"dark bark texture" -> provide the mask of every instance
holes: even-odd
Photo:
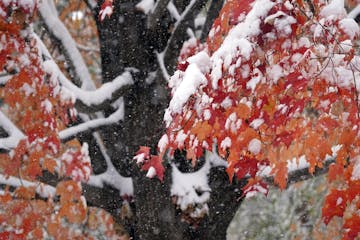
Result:
[[[156,10],[148,16],[136,8],[136,4],[140,1],[125,1],[115,0],[114,5],[114,12],[110,18],[106,18],[103,22],[97,22],[100,42],[103,81],[108,82],[128,69],[132,69],[135,84],[124,93],[125,107],[125,119],[116,125],[100,129],[101,134],[114,165],[123,176],[132,176],[134,184],[134,192],[132,208],[134,215],[133,219],[125,223],[127,228],[134,239],[149,240],[165,240],[226,239],[226,233],[227,227],[241,202],[240,195],[241,183],[230,184],[224,169],[220,168],[212,169],[209,177],[212,190],[209,206],[210,214],[195,224],[183,220],[181,211],[173,203],[170,195],[171,179],[171,173],[170,162],[165,163],[167,169],[164,181],[146,178],[144,173],[133,163],[132,159],[140,145],[150,146],[156,150],[156,144],[164,131],[162,120],[164,112],[169,100],[167,85],[168,79],[164,79],[156,57],[157,53],[165,51],[165,66],[169,74],[173,73],[177,62],[177,57],[183,42],[188,38],[187,29],[194,28],[194,19],[204,7],[208,1],[196,1],[189,5],[191,1],[172,1],[183,16],[183,20],[175,25],[175,20],[166,9],[167,1],[160,1]],[[99,189],[85,186],[85,194],[90,204],[98,205],[111,212],[118,221],[124,223],[119,217],[119,212],[121,208],[121,200],[117,196],[115,190],[110,187]],[[221,5],[214,2],[211,6],[211,10],[207,19],[213,20],[218,12]],[[95,174],[104,171],[101,157],[96,155]],[[102,1],[98,1],[98,7],[93,11],[96,18]],[[105,110],[105,114],[110,114],[114,110],[110,108]],[[209,31],[209,26],[205,26],[205,31]]]

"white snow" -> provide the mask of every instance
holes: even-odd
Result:
[[[335,17],[342,17],[346,16],[346,11],[344,8],[344,0],[333,0],[329,3],[331,4],[326,5],[320,12],[320,16],[325,18],[328,17],[332,16]]]
[[[260,153],[261,149],[261,141],[258,139],[255,138],[253,139],[249,142],[248,147],[249,152],[250,152],[255,155],[259,153]]]
[[[268,77],[269,75],[270,80],[276,84],[278,80],[282,77],[284,77],[284,72],[283,68],[279,65],[277,64],[275,64],[268,67],[267,71]]]
[[[0,138],[0,149],[6,149],[8,150],[16,147],[21,139],[25,138],[25,136],[7,117],[7,116],[0,111],[0,126],[7,132],[9,136],[5,138]]]
[[[227,165],[226,161],[222,159],[215,153],[209,152],[207,151],[205,155],[206,162],[201,169],[196,172],[190,173],[183,173],[179,171],[175,164],[172,164],[172,177],[171,196],[177,196],[177,205],[179,205],[182,210],[186,209],[190,206],[194,206],[196,203],[200,208],[199,210],[203,209],[204,206],[210,197],[210,193],[211,189],[208,184],[208,175],[210,171],[211,167],[222,166],[226,167]]]
[[[136,3],[136,8],[146,14],[147,14],[152,11],[155,5],[155,4],[154,0],[144,0],[140,1],[137,5]]]
[[[267,16],[268,13],[275,3],[268,0],[260,0],[256,1],[252,9],[248,14],[243,22],[240,23],[230,30],[228,34],[219,48],[211,57],[212,67],[211,80],[212,78],[212,88],[217,89],[218,85],[218,81],[222,76],[222,65],[226,58],[229,58],[230,55],[232,60],[238,51],[245,59],[249,59],[250,55],[253,50],[253,46],[249,39],[260,34],[261,32],[260,27],[261,19]]]
[[[154,178],[152,177],[156,176],[156,169],[155,168],[151,166],[148,170],[146,176],[146,177],[150,178]]]
[[[353,181],[360,180],[360,158],[359,155],[356,159],[355,157],[355,161],[356,161],[354,166],[353,169],[351,179]]]
[[[28,181],[24,179],[20,179],[12,176],[7,176],[5,177],[4,175],[0,174],[0,183],[15,187],[21,187],[19,186],[28,187],[35,187],[36,192],[41,196],[45,198],[51,197],[55,196],[55,192],[56,192],[55,188],[49,185],[39,182],[34,182]]]
[[[169,140],[167,134],[164,134],[161,138],[158,143],[158,148],[160,153],[162,153],[166,148],[169,142]]]
[[[264,120],[259,118],[256,119],[255,119],[250,123],[250,127],[254,128],[255,130],[259,128],[264,122]]]
[[[199,68],[197,64],[198,63],[191,63],[187,68],[185,72],[184,77],[182,81],[175,91],[175,92],[171,100],[168,108],[170,112],[175,113],[181,113],[182,111],[183,106],[188,100],[191,95],[194,94],[201,84],[206,84],[207,82],[206,78],[205,77]]]
[[[113,113],[109,116],[105,118],[104,117],[100,117],[96,119],[90,120],[72,127],[70,127],[59,132],[59,135],[60,139],[67,139],[72,136],[74,136],[79,133],[88,130],[100,127],[101,126],[109,125],[118,122],[124,118],[124,104],[122,99],[122,102],[118,109]]]
[[[225,150],[230,147],[231,147],[231,143],[232,143],[231,139],[228,137],[227,137],[223,140],[222,141],[220,145],[221,149]]]
[[[346,19],[341,19],[339,22],[339,26],[350,38],[351,39],[355,39],[355,37],[359,36],[359,26],[355,21],[354,19],[348,18],[344,18]]]
[[[114,188],[119,190],[121,196],[132,196],[134,191],[133,186],[132,177],[124,177],[118,173],[113,165],[99,134],[96,131],[93,135],[99,147],[101,152],[105,159],[107,165],[107,169],[104,173],[96,175],[91,175],[87,183],[94,186],[100,187],[104,187],[106,183]]]

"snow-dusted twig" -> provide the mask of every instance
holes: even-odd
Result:
[[[179,21],[181,18],[181,16],[178,11],[176,7],[172,1],[167,5],[167,9],[172,16],[176,21]]]
[[[6,177],[4,175],[0,174],[0,184],[3,184],[14,187],[21,187],[19,186],[28,187],[35,187],[36,193],[37,193],[42,197],[46,198],[55,196],[56,189],[52,186],[45,184],[41,182],[33,182],[25,180],[15,177],[12,176]]]
[[[25,136],[7,117],[7,116],[0,111],[0,126],[7,132],[9,136],[5,138],[0,138],[0,149],[4,149],[8,150],[16,147],[21,139],[25,138]]]
[[[53,37],[59,41],[64,51],[66,56],[70,62],[74,69],[76,75],[79,79],[83,88],[87,90],[92,90],[96,88],[92,80],[89,72],[84,60],[81,55],[74,40],[71,36],[67,29],[58,17],[58,14],[53,0],[41,1],[39,7],[39,11],[45,24],[47,29]]]
[[[124,104],[122,99],[120,104],[119,102],[119,104],[118,109],[113,113],[109,116],[105,118],[99,118],[91,120],[88,121],[72,127],[65,129],[59,132],[59,135],[60,139],[65,140],[75,136],[80,133],[83,132],[91,130],[95,130],[101,127],[112,124],[117,123],[124,118]]]
[[[160,67],[160,69],[164,79],[166,79],[168,81],[170,80],[170,76],[169,73],[168,73],[164,63],[164,52],[160,53],[158,53],[156,54],[158,63]]]

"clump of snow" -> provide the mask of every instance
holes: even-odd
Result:
[[[170,112],[175,113],[181,113],[183,105],[186,103],[191,95],[194,94],[201,84],[206,84],[207,82],[206,78],[199,68],[197,64],[195,63],[191,63],[187,68],[185,72],[184,77],[182,81],[177,88],[171,100],[168,108]]]
[[[344,31],[350,38],[350,39],[354,39],[357,36],[359,36],[359,31],[360,33],[359,26],[355,21],[354,19],[346,18],[339,21],[339,25],[340,29]]]
[[[256,1],[252,9],[248,14],[243,22],[240,23],[230,30],[219,49],[213,54],[211,58],[212,66],[212,71],[211,75],[212,83],[212,88],[217,89],[218,85],[218,81],[222,76],[222,66],[225,61],[225,59],[234,58],[236,54],[240,53],[246,60],[248,60],[253,50],[253,44],[248,40],[255,36],[259,35],[261,33],[260,26],[262,19],[266,17],[268,13],[275,3],[268,0],[260,0]]]
[[[45,99],[45,100],[41,102],[41,107],[42,107],[44,108],[46,112],[50,113],[52,110],[52,103],[47,99]]]
[[[360,157],[357,157],[356,160],[355,165],[354,165],[352,174],[351,179],[353,181],[360,180]]]
[[[225,150],[230,147],[231,147],[231,139],[228,137],[226,137],[221,143],[220,145],[221,149]]]
[[[148,170],[146,176],[146,177],[151,178],[155,177],[156,175],[156,170],[152,165]]]
[[[165,150],[167,145],[168,145],[169,141],[167,134],[164,134],[161,138],[158,143],[158,148],[160,153],[164,151]]]
[[[210,68],[210,58],[206,52],[205,51],[201,51],[195,55],[188,58],[187,61],[190,64],[196,64],[201,72],[204,73],[205,73],[209,72]]]
[[[136,7],[139,10],[146,14],[147,14],[152,11],[153,7],[154,9],[155,4],[154,0],[143,0],[137,4]]]
[[[140,153],[142,154],[139,154],[133,157],[134,160],[136,160],[136,163],[139,164],[143,163],[145,160],[145,153]]]
[[[256,155],[256,154],[260,153],[261,149],[261,141],[258,139],[255,138],[253,139],[249,142],[248,147],[249,152],[251,152],[251,153]]]
[[[270,66],[268,70],[267,68],[267,73],[271,80],[276,84],[278,80],[282,77],[284,77],[284,72],[283,68],[279,65],[277,64],[273,64],[275,65]]]
[[[320,12],[320,16],[325,18],[328,17],[332,16],[337,17],[342,17],[346,16],[346,11],[344,8],[344,0],[332,0],[330,4],[326,5]]]
[[[253,129],[258,129],[264,122],[264,120],[259,118],[256,119],[255,119],[250,123],[250,127],[255,128]]]

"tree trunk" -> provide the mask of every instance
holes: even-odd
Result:
[[[134,185],[134,209],[135,218],[128,228],[133,230],[133,239],[151,240],[189,240],[202,239],[211,240],[226,239],[226,233],[227,227],[233,216],[237,207],[240,203],[234,195],[224,196],[224,191],[215,192],[222,189],[228,190],[229,182],[223,169],[211,174],[215,177],[211,184],[214,188],[210,204],[210,214],[198,227],[192,226],[181,219],[181,214],[171,200],[170,192],[171,182],[171,169],[169,163],[164,163],[167,169],[163,183],[156,179],[146,178],[144,172],[141,172],[132,159],[139,147],[145,145],[156,149],[156,143],[164,132],[163,121],[164,110],[168,105],[167,81],[162,77],[156,57],[156,52],[160,52],[164,49],[169,38],[168,30],[173,22],[166,12],[158,22],[157,29],[147,29],[147,22],[144,14],[136,10],[135,6],[138,1],[114,1],[114,12],[110,19],[106,18],[103,22],[97,22],[99,34],[102,65],[102,74],[104,82],[111,81],[128,68],[132,68],[135,83],[124,96],[125,104],[125,120],[116,126],[107,127],[101,131],[104,141],[114,165],[123,176],[132,176]],[[104,208],[113,213],[117,213],[119,206],[118,202],[109,200],[106,201],[113,204]],[[224,204],[221,197],[234,203],[230,210],[228,203]],[[176,61],[172,60],[170,65],[165,66],[169,70],[173,69]],[[176,59],[180,48],[171,58]],[[180,45],[182,41],[176,41],[176,44]],[[95,12],[95,17],[98,13],[99,8]],[[109,114],[112,109],[107,109]],[[183,40],[187,36],[183,34]]]

